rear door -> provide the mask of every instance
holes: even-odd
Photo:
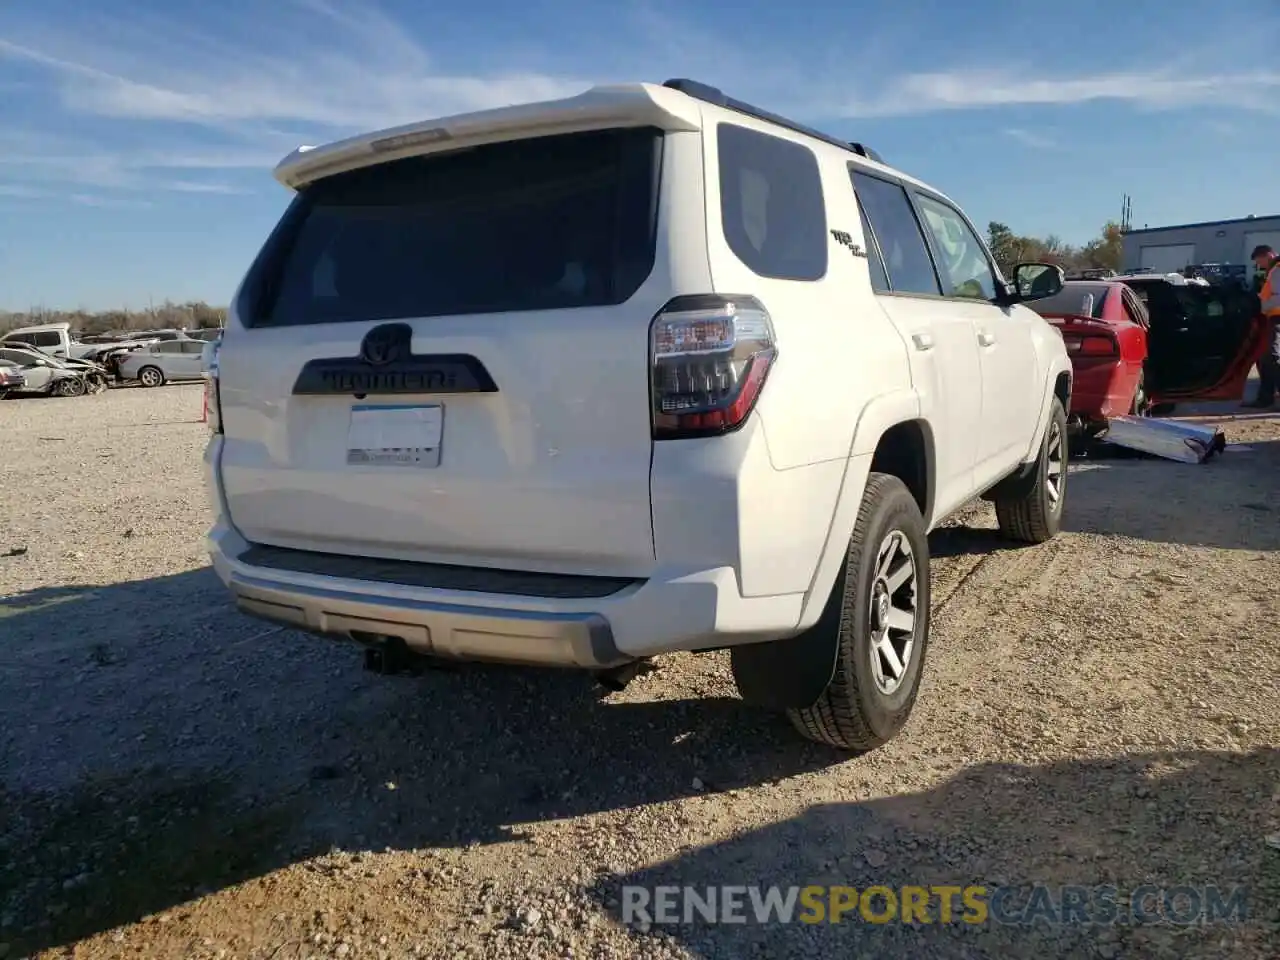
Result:
[[[153,349],[153,360],[162,370],[167,379],[179,380],[184,378],[186,365],[182,350],[182,344],[177,341],[163,341],[156,344]]]
[[[1265,349],[1265,319],[1260,314],[1258,297],[1254,293],[1229,286],[1174,285],[1158,278],[1125,281],[1145,306],[1149,317],[1147,380],[1149,394],[1162,400],[1239,400],[1243,395],[1250,370]]]
[[[981,418],[975,464],[975,484],[981,487],[1008,472],[1028,448],[1037,426],[1042,385],[1030,325],[1036,315],[1022,307],[996,305],[996,270],[975,230],[956,208],[939,197],[916,190],[914,196],[948,301],[943,309],[972,323],[978,350],[980,374]]]
[[[177,341],[180,347],[181,366],[181,376],[185,379],[197,379],[201,377],[204,371],[204,367],[202,358],[206,345],[204,341],[192,339]]]
[[[922,414],[934,424],[936,481],[935,516],[946,515],[971,498],[974,487],[974,469],[982,427],[982,377],[974,318],[953,309],[943,294],[921,224],[902,184],[855,168],[850,172],[863,216],[863,231],[876,248],[868,251],[873,286],[879,302],[909,346],[913,384],[921,398]]]
[[[218,354],[225,442],[219,469],[232,522],[250,542],[357,555],[553,572],[644,577],[654,565],[649,486],[651,447],[648,323],[677,289],[672,272],[706,290],[706,256],[682,259],[659,237],[671,212],[661,208],[660,178],[672,177],[670,139],[693,137],[690,157],[698,157],[700,135],[643,128],[546,136],[400,160],[335,176],[302,190],[239,292]]]

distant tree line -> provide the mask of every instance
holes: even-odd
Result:
[[[80,335],[174,328],[182,329],[217,328],[225,324],[227,308],[211,306],[201,300],[180,303],[166,302],[144,310],[64,311],[36,308],[23,312],[0,312],[0,334],[19,327],[68,321],[72,331]]]
[[[987,244],[1005,276],[1010,276],[1014,265],[1019,262],[1044,262],[1053,263],[1068,271],[1088,269],[1107,269],[1121,273],[1123,262],[1123,232],[1119,223],[1110,220],[1104,226],[1099,237],[1079,247],[1072,246],[1051,235],[1044,238],[1016,235],[1005,223],[991,222],[988,226]]]

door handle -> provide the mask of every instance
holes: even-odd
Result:
[[[916,348],[921,351],[926,351],[932,349],[934,342],[933,338],[930,334],[924,333],[917,333],[912,335],[912,340]]]
[[[996,336],[986,331],[980,331],[978,334],[978,340],[980,345],[986,347],[993,346],[996,342]]]

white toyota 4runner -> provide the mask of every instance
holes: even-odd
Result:
[[[208,539],[214,566],[245,613],[367,645],[369,663],[394,671],[437,658],[585,668],[615,688],[658,653],[728,649],[744,700],[788,712],[804,735],[850,750],[877,747],[901,730],[917,696],[930,630],[928,530],[977,496],[994,501],[1003,533],[1033,543],[1057,533],[1064,505],[1070,365],[1060,334],[1019,301],[1056,293],[1063,275],[1049,264],[1026,264],[1006,283],[968,219],[944,195],[881,163],[872,151],[821,134],[689,81],[597,87],[575,98],[487,111],[386,130],[292,153],[275,173],[297,195],[236,292],[217,361],[206,464],[217,518]]]

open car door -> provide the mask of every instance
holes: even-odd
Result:
[[[1124,281],[1144,303],[1150,319],[1145,379],[1147,394],[1156,402],[1199,400],[1242,400],[1249,372],[1265,350],[1266,319],[1261,315],[1257,294],[1227,286],[1176,285],[1155,276]]]

